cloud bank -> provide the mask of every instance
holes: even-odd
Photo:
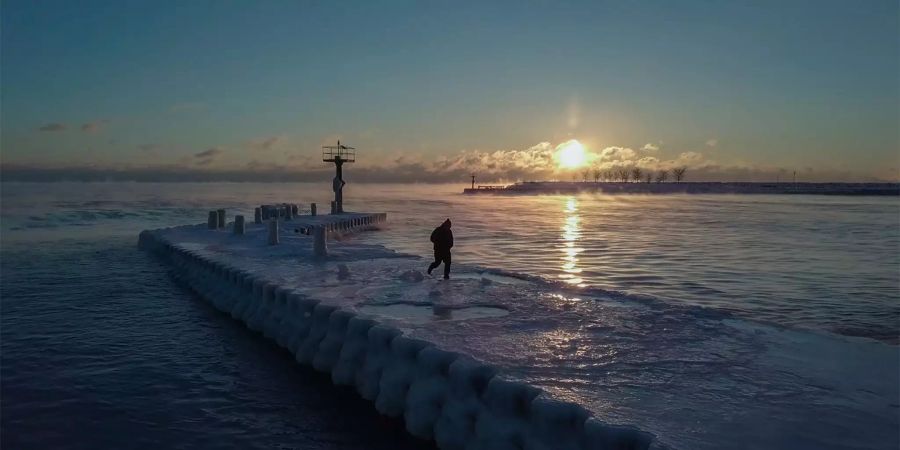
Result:
[[[265,137],[249,141],[244,144],[244,147],[250,150],[261,151],[265,151],[270,150],[288,142],[287,137],[281,135],[275,136]]]
[[[223,149],[216,147],[214,147],[207,150],[199,152],[193,155],[194,159],[194,164],[201,166],[207,166],[213,163],[218,157],[224,153]]]
[[[453,154],[431,159],[409,155],[361,162],[345,166],[345,177],[352,182],[374,182],[467,183],[473,173],[479,183],[498,183],[519,181],[593,179],[597,171],[602,179],[615,179],[617,171],[639,168],[643,173],[669,171],[677,167],[687,167],[686,181],[785,181],[791,179],[796,169],[798,181],[818,182],[833,181],[897,181],[900,175],[897,167],[891,167],[878,174],[860,174],[838,169],[787,168],[755,165],[721,164],[696,151],[685,151],[664,157],[656,146],[644,146],[638,149],[618,146],[589,150],[590,165],[573,170],[558,169],[554,156],[565,143],[555,146],[549,142],[542,142],[528,148],[516,150],[464,150]],[[221,147],[213,147],[169,164],[148,165],[90,166],[35,166],[16,164],[2,164],[3,180],[37,181],[81,180],[178,181],[229,181],[244,182],[267,181],[327,181],[333,176],[333,167],[322,162],[308,151],[288,151],[276,159],[275,154],[238,165],[229,165],[225,157],[242,151],[250,156],[256,151],[274,147],[285,141],[276,137],[252,141],[257,146],[245,145],[245,149],[227,151]],[[138,146],[143,151],[155,149],[155,144]]]
[[[99,120],[91,122],[85,123],[80,127],[82,132],[91,133],[96,133],[101,131],[102,127],[107,124],[108,120]]]
[[[94,121],[85,123],[78,127],[82,132],[92,134],[101,131],[103,126],[107,124],[109,120],[96,120]],[[67,130],[70,126],[66,123],[52,122],[38,127],[36,131],[45,132],[59,132]]]

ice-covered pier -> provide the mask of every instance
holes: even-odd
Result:
[[[278,239],[272,240],[273,219],[242,224],[211,219],[210,223],[144,231],[139,236],[139,247],[155,254],[173,267],[173,274],[205,300],[290,351],[300,363],[331,375],[334,384],[351,386],[383,414],[402,419],[411,435],[435,441],[441,449],[640,449],[655,447],[653,435],[628,426],[610,425],[577,404],[561,400],[531,384],[507,375],[501,368],[513,359],[518,364],[553,363],[553,349],[519,340],[502,330],[525,326],[535,319],[573,313],[570,305],[536,302],[534,296],[548,295],[525,280],[465,272],[446,283],[423,275],[425,262],[415,256],[401,254],[381,246],[358,243],[351,239],[328,239],[327,257],[317,254],[315,241],[324,235],[300,231],[320,229],[332,235],[370,229],[387,220],[384,214],[345,213],[319,216],[297,215],[281,221],[274,229]],[[501,334],[485,335],[487,329],[500,329]]]

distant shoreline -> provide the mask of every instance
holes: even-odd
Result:
[[[490,194],[511,195],[532,195],[589,192],[598,192],[610,194],[772,194],[817,195],[876,196],[900,196],[900,183],[804,183],[782,182],[665,182],[661,183],[629,182],[576,182],[539,181],[535,182],[523,182],[510,185],[495,185],[464,189],[463,193],[470,195]]]

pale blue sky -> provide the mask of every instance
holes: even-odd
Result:
[[[662,162],[692,151],[719,166],[774,168],[896,178],[900,149],[898,145],[898,4],[895,0],[833,1],[452,2],[150,1],[6,1],[2,2],[2,153],[3,164],[130,166],[174,165],[206,170],[309,163],[324,141],[340,136],[361,148],[361,155],[380,164],[398,157],[426,161],[455,157],[463,150],[524,150],[542,142],[556,144],[575,137],[597,152],[611,146],[639,149],[649,142],[660,149],[653,154]],[[209,161],[195,155],[213,148],[219,150]]]

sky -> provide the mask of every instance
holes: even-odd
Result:
[[[358,148],[358,161],[347,169],[347,178],[371,181],[467,181],[471,172],[483,180],[569,179],[588,169],[607,171],[636,166],[650,172],[688,166],[688,180],[771,180],[793,175],[805,181],[897,180],[900,176],[900,26],[897,0],[831,1],[500,1],[482,2],[418,1],[43,1],[3,0],[0,12],[0,167],[4,179],[256,180],[321,178],[329,174],[319,147],[340,141]],[[584,168],[560,168],[555,156],[575,140],[588,152]]]

